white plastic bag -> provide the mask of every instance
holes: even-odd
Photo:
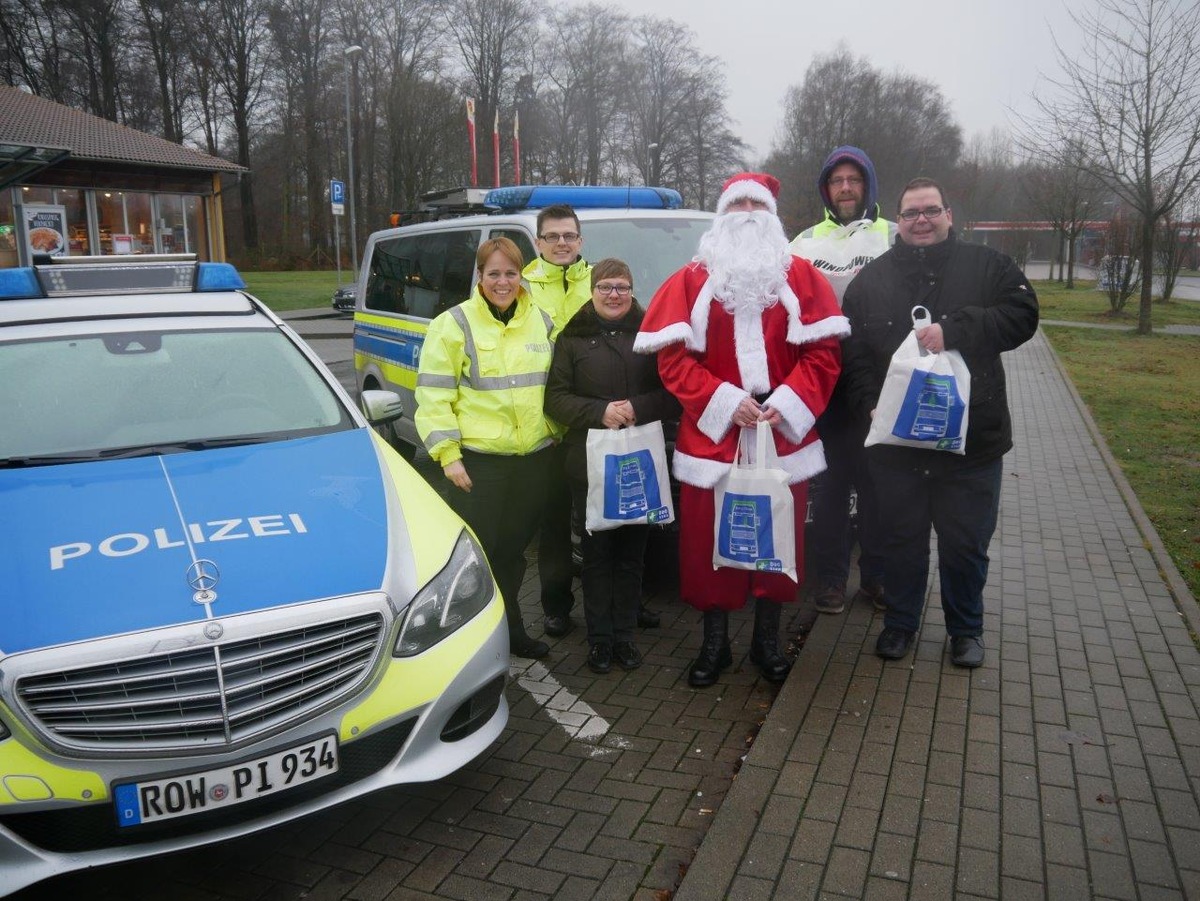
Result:
[[[925,307],[913,307],[914,331],[909,334],[892,356],[865,445],[888,444],[965,454],[970,395],[970,373],[960,353],[952,349],[934,354],[920,348],[915,329],[928,324],[929,314]]]
[[[617,429],[589,429],[586,444],[588,487],[584,526],[589,533],[637,523],[664,524],[675,520],[661,421],[648,424]]]
[[[791,253],[807,260],[827,279],[834,290],[840,307],[847,287],[864,265],[889,249],[889,233],[876,230],[874,220],[864,219],[851,222],[819,236],[809,237],[798,236],[791,244]]]
[[[795,552],[794,501],[789,485],[789,474],[779,466],[771,428],[766,422],[759,422],[756,430],[742,429],[736,458],[729,471],[715,486],[714,506],[715,510],[713,566],[782,573],[797,582]],[[754,441],[753,456],[747,446],[749,437]]]

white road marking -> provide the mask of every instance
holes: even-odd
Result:
[[[510,665],[510,672],[519,686],[527,691],[536,704],[544,709],[547,714],[573,738],[590,743],[599,743],[607,734],[612,726],[585,702],[558,682],[544,665],[537,661],[532,661],[526,668]]]

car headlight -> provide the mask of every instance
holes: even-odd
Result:
[[[422,653],[461,627],[486,607],[495,594],[494,581],[482,549],[468,531],[462,530],[447,565],[417,593],[411,604],[394,650],[395,656],[406,657]]]
[[[3,721],[4,720],[0,720],[0,741],[8,738],[11,734],[7,727],[6,727]]]

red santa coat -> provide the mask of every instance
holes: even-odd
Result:
[[[738,609],[748,594],[780,601],[795,600],[797,586],[783,575],[712,567],[713,517],[712,489],[734,460],[740,432],[731,419],[741,399],[751,394],[781,414],[782,421],[773,433],[781,466],[789,473],[796,505],[797,570],[802,564],[806,480],[825,469],[824,449],[813,426],[827,405],[840,371],[840,338],[849,334],[849,326],[827,281],[806,261],[793,257],[786,284],[775,304],[763,309],[728,311],[713,294],[707,270],[697,262],[678,271],[663,284],[652,300],[635,343],[635,351],[656,352],[663,384],[680,400],[683,410],[673,458],[673,472],[682,484],[680,526],[681,599],[699,609]]]
[[[705,488],[713,488],[735,457],[738,435],[731,418],[739,402],[748,395],[766,398],[763,405],[778,410],[784,420],[775,431],[776,450],[793,484],[807,479],[825,469],[824,451],[812,425],[825,408],[840,371],[840,338],[849,334],[849,326],[827,281],[806,261],[793,257],[786,285],[776,303],[764,310],[739,310],[732,314],[713,296],[706,268],[694,263],[673,274],[654,295],[635,343],[635,351],[659,353],[659,367],[664,385],[680,400],[683,410],[672,469],[681,482]]]

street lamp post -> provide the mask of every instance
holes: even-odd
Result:
[[[660,147],[658,143],[649,143],[648,148],[650,156],[650,173],[649,184],[657,186],[660,180],[659,170],[659,155]]]
[[[347,180],[350,244],[352,259],[352,275],[356,280],[358,276],[358,263],[356,229],[354,160],[353,141],[351,122],[350,58],[353,54],[362,52],[363,48],[357,44],[343,49],[343,55],[345,82],[345,110],[348,165],[348,182]]]

